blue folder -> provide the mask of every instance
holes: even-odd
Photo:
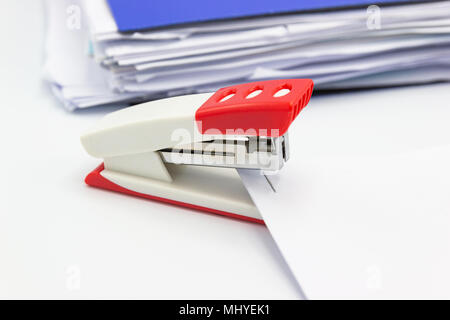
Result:
[[[183,24],[187,24],[217,20],[234,19],[244,17],[260,16],[304,11],[356,6],[365,6],[376,3],[417,2],[405,0],[309,0],[188,0],[107,0],[119,30],[122,32],[151,29]]]

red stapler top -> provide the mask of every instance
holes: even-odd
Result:
[[[313,90],[313,81],[309,79],[288,79],[284,80],[275,80],[249,83],[223,88],[214,93],[195,113],[195,120],[202,122],[201,132],[202,134],[210,130],[217,130],[224,134],[230,130],[237,130],[241,129],[250,133],[247,135],[259,135],[258,132],[267,131],[267,136],[275,137],[284,135],[292,122],[303,108],[308,104]],[[257,134],[250,134],[253,130]]]

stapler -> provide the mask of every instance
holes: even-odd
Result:
[[[311,79],[286,79],[256,82],[237,85],[220,89],[214,93],[195,94],[175,97],[145,103],[117,111],[107,115],[92,129],[81,137],[82,145],[91,156],[103,159],[103,163],[86,176],[85,182],[91,186],[192,208],[213,213],[260,223],[264,223],[258,211],[242,183],[236,168],[271,172],[280,170],[289,157],[288,128],[299,113],[309,102],[314,87]]]

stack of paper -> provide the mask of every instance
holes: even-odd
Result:
[[[410,84],[434,81],[446,81],[450,79],[450,1],[429,1],[425,3],[385,0],[382,6],[370,5],[371,1],[361,0],[339,0],[315,1],[310,3],[283,1],[230,1],[211,4],[207,1],[178,2],[173,0],[153,1],[134,0],[130,1],[105,0],[73,1],[49,1],[47,3],[49,17],[46,74],[55,92],[70,109],[115,103],[126,104],[180,94],[211,91],[231,84],[277,78],[313,78],[316,89],[347,89]]]

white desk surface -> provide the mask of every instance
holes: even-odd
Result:
[[[43,7],[39,1],[9,1],[0,2],[0,33],[2,40],[1,56],[0,103],[2,112],[0,118],[1,163],[0,190],[0,298],[205,298],[212,299],[243,298],[256,299],[301,298],[301,293],[265,226],[230,219],[87,187],[83,182],[84,176],[98,164],[98,160],[90,158],[80,146],[79,135],[112,108],[99,108],[71,113],[64,110],[41,81],[45,25]],[[354,93],[340,95],[339,99],[348,99],[349,103],[355,103],[358,98],[383,95],[387,99],[393,96],[403,102],[450,100],[450,84],[435,85]],[[309,109],[333,103],[333,96],[313,97]]]

